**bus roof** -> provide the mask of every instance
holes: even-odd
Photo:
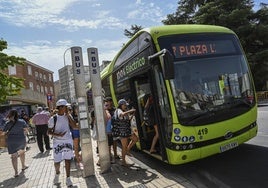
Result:
[[[157,26],[146,28],[143,29],[136,33],[124,46],[116,55],[113,60],[112,62],[113,66],[115,62],[120,55],[130,43],[134,40],[141,34],[145,32],[150,33],[152,37],[155,41],[156,43],[156,39],[160,36],[177,34],[181,34],[200,33],[216,33],[214,32],[223,33],[230,33],[235,34],[233,31],[225,27],[213,25],[190,24],[179,24],[177,25],[167,25]]]
[[[179,25],[168,25],[152,27],[143,29],[136,34],[139,35],[139,33],[146,32],[150,33],[153,37],[156,37],[164,35],[181,34],[194,33],[198,33],[205,32],[203,33],[214,32],[218,32],[223,33],[221,32],[228,33],[234,33],[233,31],[225,27],[212,25],[208,25],[192,24],[183,24]]]

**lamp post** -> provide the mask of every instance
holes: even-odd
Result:
[[[67,51],[71,49],[72,48],[67,48],[64,52],[63,56],[64,62],[64,66],[66,66],[65,56]]]
[[[64,68],[65,66],[67,71],[66,77],[68,78],[65,79],[66,83],[67,91],[65,94],[66,95],[66,99],[68,102],[71,97],[70,96],[69,79],[69,71],[68,66],[66,67],[66,61],[65,56],[67,51],[71,49],[72,48],[67,48],[64,52],[63,56],[64,64]]]

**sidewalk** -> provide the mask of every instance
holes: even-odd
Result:
[[[180,188],[187,187],[195,187],[184,179],[182,179],[178,182],[171,178],[170,179],[162,175],[155,170],[150,168],[140,161],[139,161],[133,157],[128,157],[126,161],[136,164],[130,168],[127,168],[120,165],[121,160],[117,160],[116,163],[111,165],[111,172],[103,174],[100,173],[100,169],[96,164],[98,158],[95,149],[96,147],[95,142],[93,142],[95,175],[89,177],[83,178],[81,170],[77,168],[74,161],[72,161],[71,168],[71,178],[73,182],[73,187],[82,188],[94,188],[98,187],[102,188],[113,187],[117,188],[132,187],[176,187]],[[19,177],[13,178],[14,172],[12,166],[10,156],[6,150],[0,149],[0,187],[11,188],[15,187],[26,188],[36,188],[59,187],[66,187],[65,180],[65,175],[64,162],[61,163],[61,168],[60,185],[53,185],[53,181],[55,173],[52,152],[52,150],[40,154],[36,143],[27,144],[32,148],[26,152],[26,163],[29,167],[24,173],[20,172]],[[19,161],[18,159],[19,169],[21,169],[20,159]],[[122,151],[118,148],[118,154]]]

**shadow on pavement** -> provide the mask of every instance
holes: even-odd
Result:
[[[28,179],[28,177],[27,179],[23,172],[21,172],[18,177],[14,178],[16,177],[12,177],[8,179],[4,180],[0,183],[0,187],[16,187],[21,185],[25,183]]]

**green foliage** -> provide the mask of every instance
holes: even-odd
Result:
[[[144,28],[141,26],[135,25],[131,25],[131,26],[130,30],[132,31],[130,31],[126,29],[124,31],[124,35],[128,37],[129,38],[130,38],[136,34],[136,33],[142,29]]]
[[[0,104],[6,101],[7,96],[11,96],[18,95],[21,89],[21,88],[25,87],[23,85],[23,79],[14,77],[15,76],[10,76],[5,73],[4,70],[8,68],[8,66],[23,65],[25,60],[24,58],[17,57],[13,56],[9,56],[1,51],[7,49],[7,42],[1,39],[0,42],[0,94],[1,92],[0,99]]]
[[[266,87],[266,81],[268,81],[268,57],[268,9],[268,5],[264,3],[260,3],[260,9],[256,11],[253,10],[254,5],[254,1],[250,0],[237,0],[233,1],[211,0],[180,0],[178,3],[178,7],[175,13],[167,15],[166,19],[162,21],[165,25],[178,24],[206,24],[223,26],[231,29],[238,35],[251,67],[256,88],[259,91],[264,90],[268,90]]]

